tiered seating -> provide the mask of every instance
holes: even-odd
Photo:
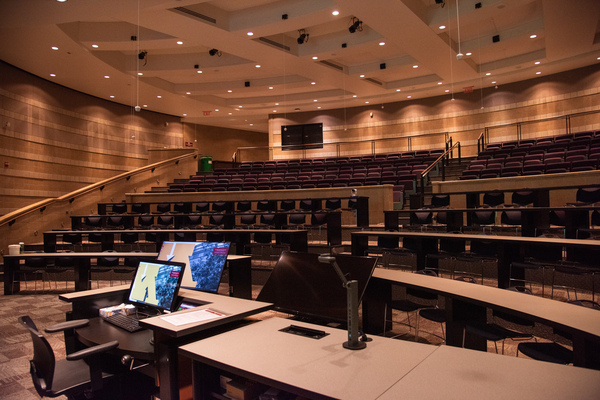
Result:
[[[414,190],[416,180],[425,169],[442,154],[443,150],[421,151],[367,156],[288,160],[242,162],[238,168],[217,169],[210,175],[197,175],[190,177],[189,182],[169,185],[169,192],[272,190],[358,186],[389,184],[400,187],[403,191]]]
[[[490,144],[478,156],[461,175],[460,179],[468,179],[525,176],[552,173],[575,172],[600,169],[600,131],[592,132],[591,131],[543,138]]]

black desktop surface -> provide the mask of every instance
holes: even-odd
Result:
[[[318,262],[318,254],[284,251],[258,296],[257,301],[274,303],[275,309],[302,317],[306,317],[322,321],[346,323],[347,317],[347,292],[340,278],[330,264]],[[336,255],[336,261],[348,280],[358,280],[359,302],[364,292],[375,267],[376,258],[345,255]]]

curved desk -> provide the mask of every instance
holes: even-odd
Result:
[[[115,350],[119,356],[128,354],[137,359],[144,360],[154,360],[154,346],[150,342],[153,337],[153,331],[149,329],[140,330],[132,333],[106,322],[100,317],[95,318],[91,318],[88,326],[76,330],[76,336],[79,341],[87,346],[92,346],[112,340],[119,340],[119,347]]]
[[[445,298],[446,310],[446,344],[461,347],[465,321],[486,321],[486,308],[499,310],[549,326],[571,334],[573,342],[574,365],[600,369],[600,311],[559,301],[497,288],[442,278],[387,269],[377,268],[373,274],[363,298],[363,326],[366,332],[377,333],[384,331],[384,320],[390,320],[391,309],[384,307],[391,299],[391,285],[396,284],[412,288],[416,288],[435,293]],[[465,336],[465,346],[474,349],[487,351],[486,341],[482,338],[469,335]]]

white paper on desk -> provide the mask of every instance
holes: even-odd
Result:
[[[185,313],[177,314],[161,317],[165,321],[177,326],[191,323],[195,323],[209,320],[224,317],[226,314],[213,310],[209,309],[204,309]]]

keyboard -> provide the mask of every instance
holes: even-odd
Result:
[[[137,316],[133,315],[126,315],[118,313],[111,316],[103,318],[105,321],[120,328],[124,329],[130,332],[135,332],[144,329],[144,328],[140,326]]]

